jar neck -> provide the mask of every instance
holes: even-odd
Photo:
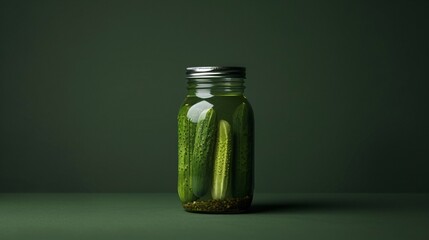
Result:
[[[242,96],[245,88],[244,83],[244,78],[189,78],[187,87],[188,91],[188,96],[196,96],[202,98],[206,98],[214,96]]]

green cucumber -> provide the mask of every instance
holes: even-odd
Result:
[[[194,141],[195,130],[196,124],[192,122],[187,116],[190,107],[187,103],[179,110],[178,119],[178,193],[180,200],[184,203],[192,201],[196,199],[192,192],[190,184],[190,162],[191,160]]]
[[[250,194],[252,190],[252,172],[251,145],[249,119],[249,107],[247,103],[243,103],[238,106],[233,115],[233,125],[234,147],[234,160],[233,187],[233,192],[235,197],[244,197]]]
[[[216,114],[214,108],[210,108],[202,111],[198,119],[196,129],[195,140],[193,152],[193,157],[191,161],[191,184],[193,193],[197,196],[200,197],[204,196],[208,190],[211,182],[211,167],[215,136],[216,132]]]
[[[213,177],[212,194],[212,198],[216,200],[220,200],[225,199],[227,191],[229,186],[231,170],[232,148],[232,140],[231,127],[229,123],[224,120],[220,120],[219,123],[218,132],[215,151],[215,155]]]

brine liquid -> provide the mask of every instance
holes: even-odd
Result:
[[[214,199],[212,193],[213,182],[207,186],[206,193],[202,196],[195,196],[192,201],[182,202],[183,206],[187,211],[196,212],[210,212],[214,213],[219,212],[239,212],[248,209],[251,203],[253,194],[253,157],[254,131],[253,127],[254,123],[252,109],[244,96],[214,96],[209,98],[203,99],[196,97],[188,96],[184,104],[186,104],[190,107],[187,114],[188,119],[197,125],[199,115],[206,109],[213,108],[216,113],[216,126],[218,126],[220,120],[226,121],[230,124],[232,133],[238,129],[233,129],[234,113],[238,107],[244,103],[248,109],[248,114],[245,116],[249,134],[245,134],[246,141],[244,141],[247,145],[245,149],[250,152],[246,156],[245,163],[246,161],[245,170],[251,175],[246,180],[247,189],[245,193],[241,192],[238,196],[234,189],[234,174],[236,174],[237,161],[239,161],[237,152],[240,149],[236,146],[239,142],[234,135],[231,159],[231,170],[230,168],[226,193],[221,199]],[[215,161],[213,155],[206,161]],[[214,164],[207,164],[213,168]],[[212,169],[209,171],[211,173],[216,170]],[[206,177],[212,178],[211,175]]]

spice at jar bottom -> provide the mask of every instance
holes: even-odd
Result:
[[[183,204],[184,210],[191,212],[196,212],[219,213],[227,213],[242,212],[248,210],[251,204],[252,198],[253,197],[247,196],[243,198],[234,198],[223,200],[216,200],[196,201],[190,202]]]

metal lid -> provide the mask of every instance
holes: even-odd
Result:
[[[203,66],[201,67],[190,67],[186,68],[186,77],[189,78],[245,78],[246,76],[245,71],[246,73],[246,69],[245,67],[241,67],[219,66]]]

